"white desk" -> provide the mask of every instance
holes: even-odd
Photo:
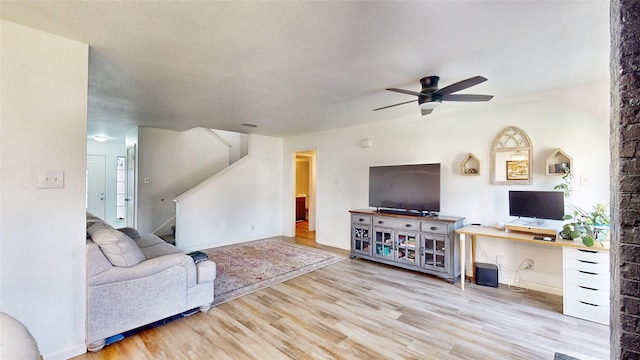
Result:
[[[476,236],[480,236],[510,241],[517,241],[537,244],[541,246],[553,246],[560,247],[577,248],[602,251],[609,251],[608,242],[603,248],[598,242],[592,247],[587,247],[580,242],[558,238],[554,241],[535,240],[534,236],[549,236],[547,235],[540,235],[531,233],[500,230],[492,227],[487,227],[470,225],[460,228],[454,231],[459,234],[460,248],[460,255],[461,289],[464,290],[465,279],[466,275],[465,271],[466,259],[466,240],[468,235],[471,242],[471,258],[472,278],[475,278]]]

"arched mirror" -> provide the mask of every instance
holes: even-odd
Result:
[[[528,136],[521,128],[511,126],[503,130],[494,141],[492,152],[491,184],[532,184],[532,145]]]

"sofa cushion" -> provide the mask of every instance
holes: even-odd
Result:
[[[133,240],[123,233],[114,229],[107,225],[98,222],[91,225],[87,231],[93,240],[100,248],[109,261],[115,266],[124,267],[129,267],[134,266],[145,260],[145,256]]]
[[[174,254],[184,254],[184,252],[176,247],[170,244],[153,234],[145,234],[140,237],[141,238],[134,240],[144,255],[147,260],[155,258],[162,256]]]

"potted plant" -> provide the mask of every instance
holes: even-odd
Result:
[[[573,214],[568,214],[564,216],[564,220],[568,222],[563,225],[560,236],[565,239],[569,239],[573,240],[581,238],[584,245],[590,247],[594,245],[595,241],[602,243],[607,240],[610,221],[608,213],[608,207],[603,204],[596,204],[591,212],[573,206]]]
[[[563,191],[565,199],[569,197],[572,190],[571,184],[573,179],[573,176],[569,167],[564,167],[563,170],[564,174],[563,174],[561,183],[555,186],[554,185],[554,190],[559,190]]]

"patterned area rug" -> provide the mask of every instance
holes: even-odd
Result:
[[[346,259],[346,257],[325,250],[298,245],[288,241],[275,238],[203,250],[217,265],[217,275],[214,285],[214,306],[307,273]]]

